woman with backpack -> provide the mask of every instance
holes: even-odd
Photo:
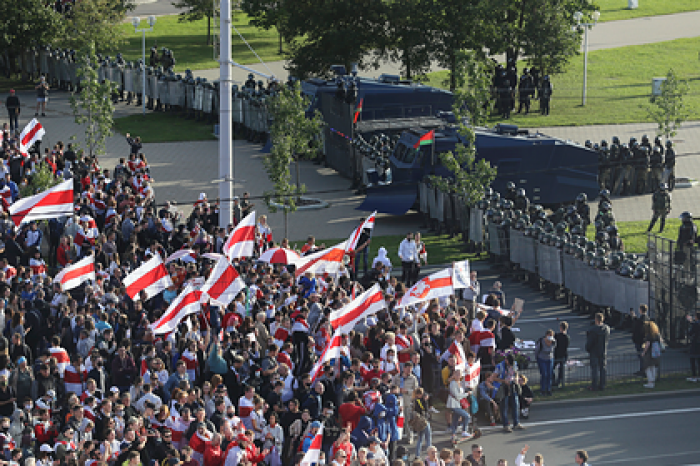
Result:
[[[662,348],[662,339],[657,325],[652,321],[648,321],[644,323],[645,339],[643,344],[642,355],[644,370],[646,374],[648,383],[643,385],[646,388],[654,388],[661,356]]]

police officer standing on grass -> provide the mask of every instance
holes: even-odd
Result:
[[[668,191],[668,186],[666,183],[662,183],[652,197],[652,204],[653,216],[649,225],[647,232],[651,231],[656,222],[659,217],[661,218],[659,233],[662,233],[664,228],[667,215],[671,212],[671,197]]]
[[[669,185],[669,190],[672,191],[675,187],[675,168],[676,156],[672,141],[666,141],[665,161],[664,165],[665,169],[663,175],[663,181]]]
[[[662,181],[663,153],[663,149],[658,146],[653,146],[649,162],[650,166],[649,182],[648,186],[652,187],[659,186]]]
[[[518,113],[519,115],[524,107],[525,113],[528,114],[530,110],[530,102],[532,95],[534,91],[533,79],[529,72],[527,68],[524,68],[523,73],[520,79],[518,87],[519,95],[519,104]]]
[[[550,107],[550,102],[553,91],[549,75],[545,75],[543,79],[541,87],[539,91],[540,103],[540,111],[542,115],[549,115]]]
[[[156,67],[159,65],[159,61],[157,49],[154,45],[150,50],[149,65],[151,67]]]

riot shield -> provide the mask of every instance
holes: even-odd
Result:
[[[205,114],[211,114],[213,107],[213,97],[214,91],[212,87],[208,86],[204,90],[203,102],[202,109]]]
[[[195,89],[194,102],[194,107],[195,111],[201,111],[203,108],[203,104],[204,90],[203,86],[201,84],[197,85],[196,85]]]
[[[242,99],[233,95],[232,102],[232,117],[233,123],[239,125],[243,122],[242,113]]]
[[[169,95],[170,105],[180,107],[184,107],[184,103],[185,95],[184,90],[185,86],[183,80],[178,80],[176,81],[171,81],[168,83],[169,91]]]
[[[124,90],[127,92],[132,93],[135,91],[134,88],[134,70],[130,68],[126,68],[123,70],[123,74]]]
[[[49,52],[43,49],[39,51],[39,71],[42,75],[46,75],[49,71],[48,66],[48,62]]]
[[[187,109],[189,110],[193,110],[194,109],[194,105],[195,85],[192,83],[188,82],[185,86],[185,104]]]
[[[159,92],[160,90],[158,86],[158,76],[154,75],[153,75],[148,79],[150,85],[149,89],[150,95],[148,96],[155,100],[159,99]]]
[[[169,90],[168,81],[164,79],[158,80],[158,94],[160,101],[161,105],[169,105],[170,103],[169,94]]]

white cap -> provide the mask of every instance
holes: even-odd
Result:
[[[50,445],[46,444],[42,444],[40,448],[40,451],[43,452],[53,452],[53,448]]]
[[[117,386],[112,386],[110,390],[110,391],[114,393],[118,393],[120,392],[119,388],[115,387]]]

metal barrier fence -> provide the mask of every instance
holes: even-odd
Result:
[[[641,368],[639,356],[635,353],[608,354],[606,365],[606,382],[641,381],[641,377],[637,374]],[[573,357],[563,362],[563,377],[561,381],[562,385],[587,383],[591,381],[591,369],[588,357],[583,355],[579,357]],[[683,353],[669,350],[662,355],[657,381],[663,378],[680,377],[685,377],[690,371],[688,356]],[[528,379],[528,384],[532,387],[540,387],[540,373],[536,360],[530,355],[530,361],[526,368],[520,368],[520,373],[525,375]],[[553,375],[559,380],[559,369],[555,368]]]

